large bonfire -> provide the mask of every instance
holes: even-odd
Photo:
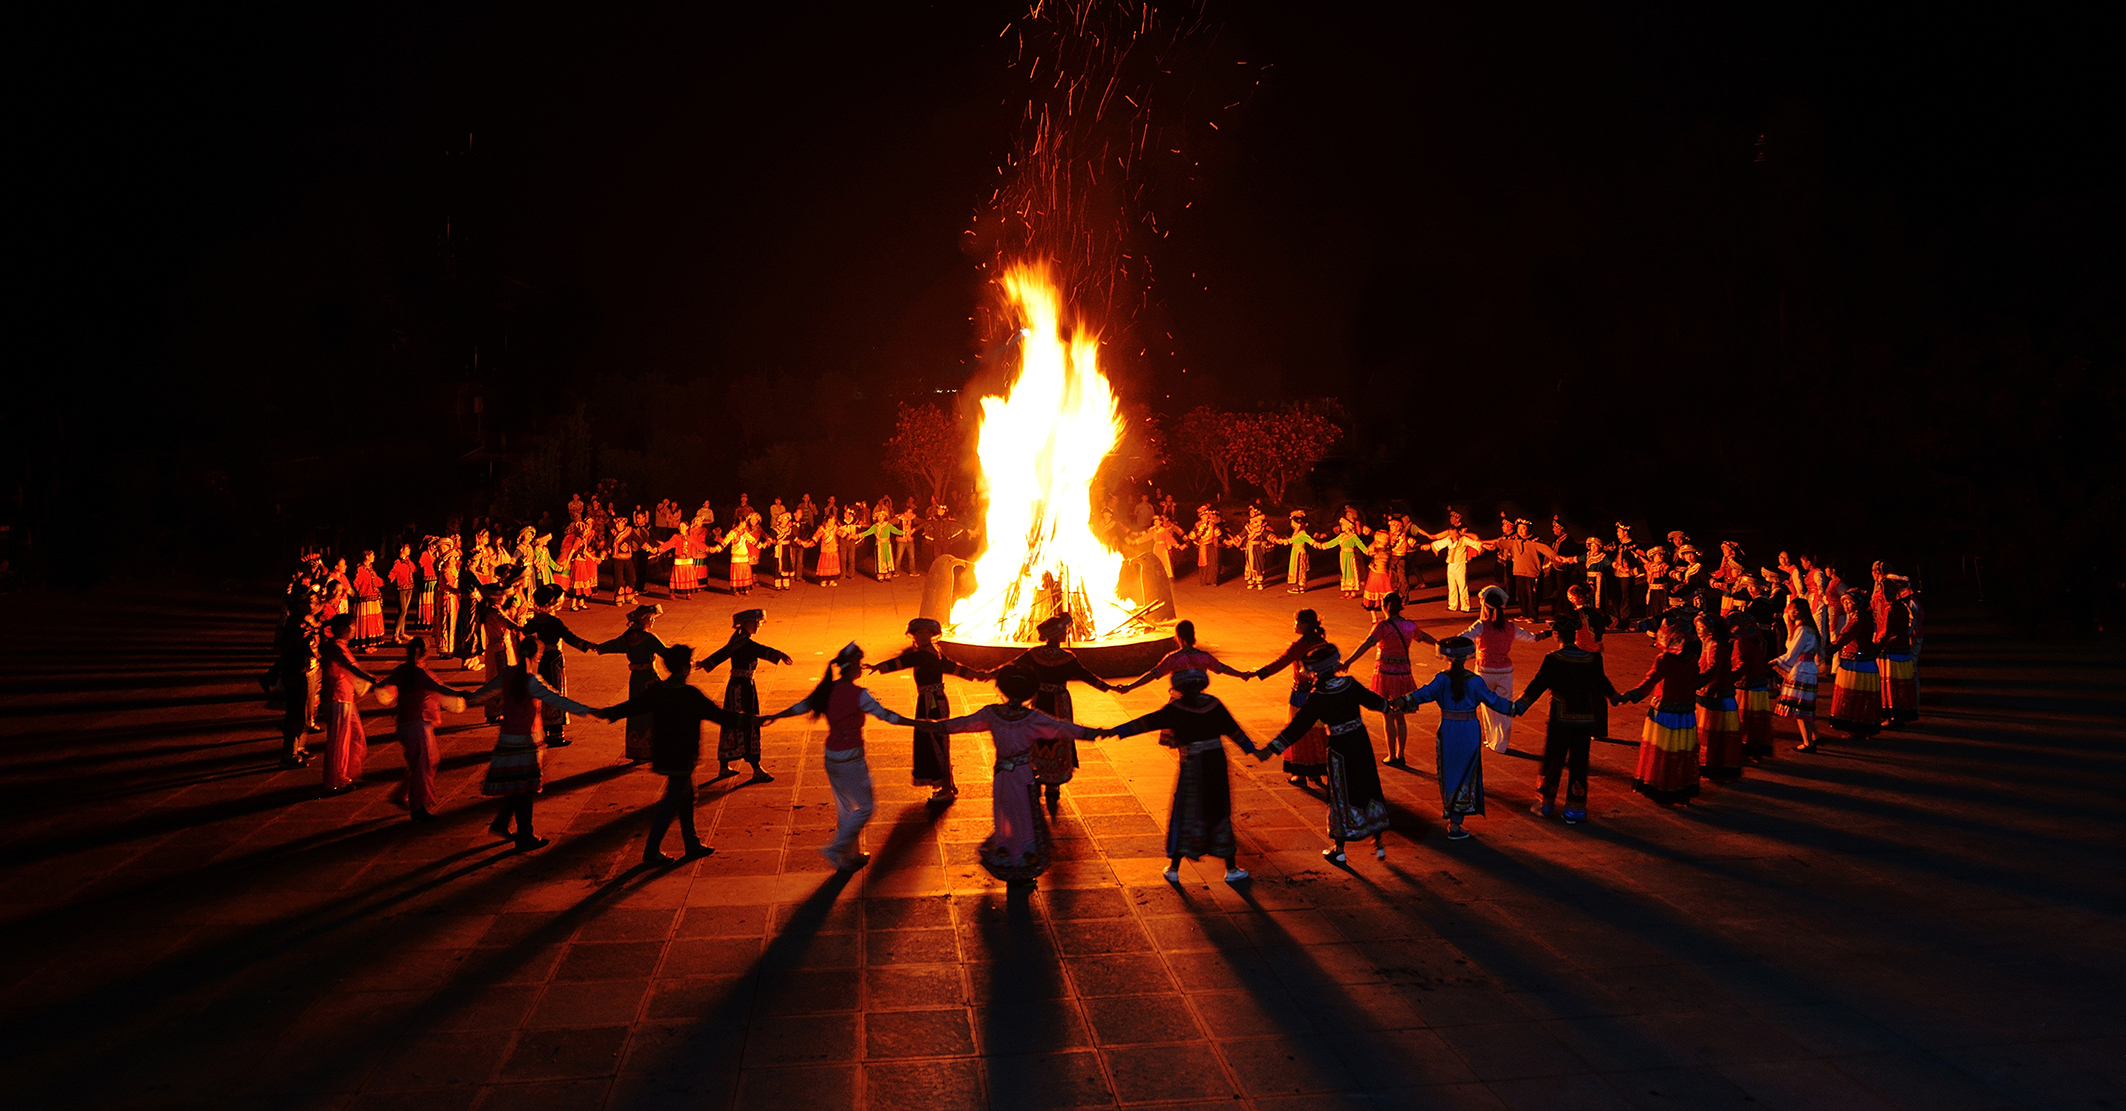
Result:
[[[1008,269],[999,283],[1017,324],[1018,373],[1005,397],[984,397],[977,452],[986,508],[985,549],[975,562],[975,592],[953,606],[951,618],[956,638],[996,642],[1035,641],[1034,626],[1056,613],[1070,617],[1072,640],[1095,640],[1122,631],[1134,608],[1115,593],[1124,558],[1093,532],[1091,492],[1094,476],[1123,433],[1113,393],[1098,365],[1098,338],[1077,321],[1064,321],[1062,295],[1045,266],[1021,265]]]

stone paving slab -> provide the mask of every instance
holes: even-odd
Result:
[[[1658,808],[1628,789],[1637,715],[1621,708],[1594,756],[1593,822],[1573,828],[1530,816],[1542,708],[1517,727],[1514,751],[1485,757],[1489,807],[1467,843],[1444,840],[1426,712],[1412,719],[1411,770],[1382,769],[1395,820],[1386,858],[1324,863],[1323,804],[1268,765],[1234,760],[1236,823],[1251,884],[1229,888],[1215,862],[1159,877],[1174,757],[1147,738],[1087,744],[1055,825],[1056,863],[1029,898],[1014,901],[974,860],[988,827],[985,737],[956,738],[964,795],[940,812],[911,784],[908,733],[875,728],[868,749],[879,798],[867,870],[838,876],[816,855],[834,825],[817,727],[797,720],[770,728],[763,751],[773,784],[707,783],[698,820],[716,855],[661,871],[636,867],[658,778],[620,762],[620,726],[580,721],[550,758],[537,818],[553,847],[521,855],[490,839],[478,786],[494,730],[460,714],[443,729],[442,820],[416,827],[384,798],[403,769],[378,712],[363,789],[319,800],[317,771],[278,771],[276,721],[256,703],[271,607],[254,600],[171,595],[131,600],[0,598],[9,628],[36,630],[0,649],[0,934],[0,1080],[23,1106],[358,1108],[1045,1108],[1129,1106],[1274,1108],[2115,1107],[2126,1045],[2119,801],[2126,778],[2120,655],[2006,641],[1976,617],[1938,613],[1923,671],[1927,719],[1920,727],[1802,757],[1787,751],[1685,808]],[[740,607],[768,608],[763,638],[800,662],[761,673],[770,709],[801,698],[843,640],[890,653],[919,598],[920,578],[669,603],[659,633],[710,649]],[[1189,583],[1178,602],[1228,663],[1254,667],[1282,649],[1298,602],[1319,608],[1339,644],[1363,638],[1364,614],[1329,588],[1297,598]],[[1218,680],[1213,689],[1258,740],[1283,723],[1285,683]],[[626,678],[617,658],[572,657],[571,692],[595,702],[618,698]],[[1106,725],[1159,706],[1154,686],[1122,697],[1084,692],[1079,718]],[[1651,656],[1637,637],[1609,641],[1611,673],[1634,681]],[[605,605],[567,618],[593,639],[619,631],[619,614]],[[1432,591],[1413,613],[1439,635],[1461,627]],[[994,700],[987,687],[951,682],[956,712]],[[889,706],[913,701],[905,678],[869,684]]]

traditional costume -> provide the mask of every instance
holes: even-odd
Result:
[[[897,567],[893,542],[894,537],[902,534],[903,530],[896,526],[891,517],[882,516],[860,534],[858,538],[868,538],[872,540],[875,553],[877,581],[890,581],[894,577]]]
[[[436,629],[437,580],[437,553],[432,539],[423,550],[417,562],[419,577],[413,626],[424,632],[431,632]]]
[[[1039,750],[1094,738],[1094,730],[1055,718],[1023,704],[1026,688],[1015,683],[1005,688],[1007,696],[1021,695],[1012,702],[986,706],[972,714],[944,720],[935,727],[939,733],[987,732],[991,735],[996,757],[992,786],[993,832],[978,848],[978,857],[984,868],[1001,880],[1022,883],[1032,881],[1047,869],[1051,856],[1049,831],[1037,799],[1041,788],[1034,765]]]
[[[1310,575],[1310,550],[1329,547],[1325,543],[1318,541],[1306,530],[1304,513],[1294,511],[1288,519],[1292,534],[1283,538],[1273,538],[1275,542],[1286,545],[1290,548],[1287,571],[1288,593],[1301,594],[1306,592]]]
[[[592,596],[599,584],[599,565],[601,561],[597,538],[587,529],[579,529],[572,544],[564,547],[564,557],[568,559],[570,567],[570,595],[579,608]]]
[[[814,574],[822,586],[837,586],[842,570],[838,541],[840,526],[830,516],[827,522],[818,528],[810,541],[800,541],[801,545],[807,547],[818,546],[819,552]]]
[[[1111,689],[1107,683],[1086,669],[1075,654],[1062,646],[1043,644],[1022,653],[1007,666],[1024,670],[1034,678],[1037,688],[1031,699],[1034,708],[1062,722],[1073,722],[1074,714],[1068,683],[1074,680],[1105,690]],[[1068,734],[1045,739],[1033,748],[1032,757],[1036,778],[1045,786],[1053,788],[1070,781],[1079,763],[1074,738]],[[1045,637],[1054,627],[1054,623],[1068,618],[1052,617],[1041,626]]]
[[[679,822],[684,854],[692,858],[713,852],[702,844],[696,831],[693,774],[699,761],[701,725],[708,720],[729,728],[738,718],[686,681],[691,669],[691,648],[675,644],[662,653],[669,678],[648,684],[640,693],[604,712],[609,715],[646,716],[650,722],[652,771],[666,778],[666,787],[653,811],[643,857],[647,863],[669,862],[660,847],[675,816]]]
[[[1845,608],[1846,623],[1829,646],[1837,653],[1835,683],[1832,701],[1831,724],[1845,733],[1865,738],[1879,732],[1883,720],[1873,614],[1867,606],[1848,604]],[[1859,593],[1856,589],[1853,594],[1857,601]]]
[[[1471,609],[1467,578],[1468,565],[1472,555],[1482,552],[1485,547],[1484,542],[1458,529],[1450,529],[1448,534],[1434,539],[1430,545],[1433,551],[1441,554],[1447,568],[1447,604],[1450,611],[1470,613]]]
[[[1276,540],[1268,528],[1266,517],[1258,507],[1250,506],[1248,519],[1239,541],[1245,556],[1244,586],[1258,590],[1266,589],[1266,568],[1270,549]]]
[[[1806,626],[1797,624],[1789,635],[1785,654],[1769,663],[1770,668],[1782,677],[1781,687],[1773,709],[1777,716],[1806,720],[1814,719],[1818,685],[1817,659],[1819,652],[1817,635]]]
[[[381,643],[386,635],[382,612],[382,590],[384,582],[370,563],[365,562],[354,570],[350,585],[354,601],[353,612],[356,619],[351,642],[358,651],[365,651]]]
[[[754,675],[758,662],[791,663],[791,657],[786,653],[753,640],[743,627],[746,623],[764,620],[764,611],[752,608],[733,615],[734,631],[725,645],[696,666],[707,673],[728,660],[731,666],[722,707],[740,719],[722,726],[718,746],[718,760],[725,765],[741,759],[753,765],[760,777],[761,745],[760,730],[753,717],[761,711]]]
[[[834,839],[819,851],[839,870],[854,870],[869,860],[859,849],[861,833],[873,813],[874,801],[872,782],[864,755],[863,720],[866,714],[895,725],[908,725],[910,721],[880,705],[867,690],[848,678],[833,677],[838,670],[855,668],[862,660],[862,650],[853,641],[844,647],[829,666],[829,675],[812,694],[778,714],[778,718],[808,711],[825,718],[829,730],[824,742],[825,770],[836,803],[837,821]]]
[[[508,835],[511,819],[516,821],[515,839],[520,849],[534,849],[547,842],[536,837],[532,827],[533,800],[543,787],[543,747],[534,731],[544,705],[553,704],[566,711],[590,715],[594,709],[549,689],[536,675],[520,665],[514,665],[500,673],[467,699],[473,701],[497,700],[501,705],[500,727],[481,789],[483,795],[504,799],[502,810],[490,828],[500,835]]]
[[[749,525],[742,520],[723,536],[721,548],[729,554],[728,584],[732,594],[737,595],[749,594],[754,583],[753,570],[758,542]]]
[[[1228,764],[1223,741],[1229,738],[1251,756],[1258,750],[1221,701],[1202,692],[1209,675],[1191,667],[1173,672],[1176,697],[1161,708],[1116,727],[1112,732],[1122,738],[1157,729],[1161,744],[1176,749],[1180,762],[1171,803],[1165,850],[1170,860],[1210,857],[1231,861],[1236,855]],[[1229,875],[1229,880],[1245,878],[1245,873]]]
[[[1393,588],[1391,565],[1395,558],[1391,555],[1392,547],[1385,533],[1376,533],[1366,551],[1369,561],[1369,570],[1362,591],[1365,608],[1376,611],[1380,608],[1382,600]]]
[[[1323,854],[1339,860],[1341,843],[1378,835],[1389,827],[1389,813],[1379,779],[1377,762],[1360,709],[1386,712],[1387,702],[1348,676],[1335,674],[1341,657],[1334,645],[1324,643],[1311,650],[1305,662],[1315,677],[1312,691],[1288,725],[1266,746],[1271,752],[1285,751],[1295,742],[1318,731],[1326,738],[1324,762],[1328,805],[1327,834],[1340,846]]]
[[[1288,666],[1293,667],[1293,687],[1288,700],[1288,722],[1297,719],[1313,687],[1314,676],[1303,664],[1308,656],[1327,641],[1320,626],[1316,624],[1293,641],[1281,655],[1255,672],[1256,679],[1266,679]],[[1328,745],[1326,732],[1316,727],[1290,740],[1278,749],[1283,753],[1283,770],[1293,781],[1322,778],[1326,774]]]
[[[1742,775],[1744,759],[1742,730],[1733,672],[1732,645],[1714,636],[1704,641],[1698,666],[1706,687],[1697,699],[1698,746],[1702,775],[1707,778],[1722,780],[1738,778]],[[1708,613],[1703,616],[1707,622],[1721,622],[1720,616]]]
[[[657,680],[656,661],[667,645],[647,628],[647,623],[661,613],[661,607],[652,604],[637,607],[628,614],[629,628],[617,637],[596,646],[595,651],[601,655],[617,652],[625,654],[629,666],[628,702],[633,703]],[[654,755],[651,733],[652,721],[648,713],[627,714],[624,755],[631,761],[647,761]]]
[[[669,592],[674,599],[692,598],[701,588],[703,573],[703,561],[709,552],[709,536],[705,524],[695,523],[682,527],[658,547],[658,551],[671,553],[672,560],[669,581]]]
[[[1514,671],[1510,648],[1516,643],[1534,643],[1538,638],[1504,615],[1505,599],[1503,590],[1494,586],[1485,588],[1483,599],[1497,617],[1496,621],[1481,618],[1459,634],[1476,644],[1477,672],[1491,690],[1509,703],[1514,698],[1513,685]],[[1494,752],[1505,753],[1511,744],[1512,717],[1483,708],[1479,714],[1485,741]]]
[[[541,679],[548,688],[563,695],[567,693],[565,658],[561,649],[564,643],[584,652],[595,652],[598,645],[572,632],[560,618],[548,612],[539,612],[527,619],[523,626],[524,633],[540,640],[544,648],[540,656],[538,670]],[[542,721],[544,738],[548,747],[565,747],[571,742],[566,739],[567,712],[555,702],[542,703]],[[557,605],[563,596],[557,583],[540,588],[538,602],[542,606]]]
[[[444,711],[459,712],[466,708],[463,693],[441,683],[423,666],[409,659],[377,682],[379,702],[387,701],[382,688],[392,689],[390,701],[395,703],[396,734],[406,762],[406,777],[388,796],[391,803],[408,806],[416,820],[432,815],[437,807],[435,784],[439,750],[435,732]]]
[[[1375,626],[1371,638],[1376,647],[1375,671],[1369,687],[1384,699],[1392,699],[1416,690],[1413,676],[1410,653],[1411,645],[1419,635],[1419,624],[1411,619],[1390,617],[1379,621]]]
[[[1746,610],[1730,616],[1728,622],[1732,640],[1732,669],[1735,679],[1744,755],[1765,758],[1772,755],[1773,702],[1771,688],[1772,675],[1761,627],[1753,616]]]
[[[1908,579],[1895,575],[1885,577],[1884,597],[1876,606],[1877,637],[1876,642],[1883,723],[1905,725],[1919,721],[1917,683],[1912,611],[1909,602],[1911,594]]]
[[[1395,709],[1407,713],[1422,704],[1436,703],[1442,716],[1437,730],[1436,765],[1444,819],[1457,826],[1464,817],[1485,813],[1481,753],[1485,737],[1477,715],[1486,711],[1502,715],[1513,713],[1513,702],[1488,686],[1480,676],[1452,669],[1439,673],[1413,693],[1396,700]],[[1477,646],[1465,637],[1450,637],[1440,642],[1440,653],[1450,661],[1465,660],[1477,655]]]
[[[1657,687],[1659,695],[1654,706],[1647,712],[1634,777],[1634,788],[1663,805],[1686,802],[1700,791],[1696,692],[1705,680],[1697,656],[1688,653],[1689,641],[1678,629],[1676,643],[1657,656],[1643,683],[1631,693],[1634,699]]]
[[[952,766],[949,735],[927,724],[951,716],[944,681],[946,674],[965,679],[977,679],[982,674],[947,658],[934,647],[910,646],[875,667],[879,674],[911,669],[917,695],[914,713],[912,783],[947,795],[957,790]],[[939,621],[918,617],[908,624],[910,635],[925,627],[933,637],[942,632]]]
[[[1575,642],[1548,654],[1533,679],[1513,705],[1515,714],[1523,714],[1543,693],[1550,693],[1550,707],[1536,813],[1547,816],[1554,807],[1561,770],[1566,773],[1566,800],[1563,817],[1569,824],[1587,820],[1587,767],[1591,740],[1603,726],[1602,709],[1619,695],[1605,674],[1602,654],[1585,650]]]
[[[1215,513],[1204,507],[1199,510],[1198,522],[1189,537],[1196,543],[1199,581],[1202,586],[1214,586],[1218,585],[1220,549],[1223,541],[1222,524]]]
[[[800,574],[800,549],[797,542],[797,521],[788,511],[774,513],[770,521],[771,534],[769,539],[776,568],[774,586],[780,590],[791,590]]]
[[[1336,550],[1338,559],[1340,592],[1347,598],[1358,598],[1362,588],[1359,564],[1359,553],[1369,547],[1367,540],[1356,531],[1356,526],[1348,517],[1337,521],[1338,531],[1323,547]]]
[[[324,703],[325,753],[323,764],[323,786],[328,793],[349,790],[360,780],[367,753],[366,736],[356,703],[374,682],[374,678],[352,661],[342,641],[334,637],[323,642],[319,650],[323,668],[321,699]]]

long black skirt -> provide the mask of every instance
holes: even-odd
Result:
[[[951,764],[950,735],[916,726],[912,731],[913,745],[912,784],[920,787],[947,788],[955,786]],[[942,720],[950,716],[948,703],[941,683],[935,688],[919,687],[914,717],[918,721]]]
[[[1186,857],[1192,860],[1207,856],[1230,860],[1235,854],[1235,837],[1232,823],[1228,760],[1222,747],[1198,753],[1182,752],[1173,798],[1167,840],[1167,853],[1170,858]]]

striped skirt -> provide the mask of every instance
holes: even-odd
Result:
[[[539,793],[542,786],[542,760],[543,748],[533,737],[505,735],[498,736],[481,790],[484,796],[504,796]]]
[[[1832,701],[1831,725],[1845,732],[1858,735],[1870,735],[1880,730],[1882,715],[1880,681],[1876,661],[1839,659]]]
[[[690,598],[700,589],[701,579],[701,566],[697,560],[690,558],[674,558],[669,583],[671,595],[675,598]]]
[[[1776,715],[1803,720],[1812,720],[1815,716],[1818,682],[1816,665],[1813,661],[1803,660],[1784,676],[1773,710]]]
[[[1697,721],[1692,710],[1666,711],[1656,707],[1646,714],[1634,778],[1634,787],[1655,801],[1665,804],[1686,802],[1700,793],[1700,773]]]
[[[381,642],[385,636],[385,626],[383,618],[381,598],[361,598],[356,600],[354,608],[355,622],[353,632],[353,643],[359,647],[367,647]]]
[[[1744,688],[1738,692],[1743,736],[1743,750],[1746,755],[1769,756],[1772,752],[1773,702],[1768,682],[1751,688]]]
[[[1909,654],[1892,655],[1886,654],[1879,658],[1880,671],[1879,675],[1882,712],[1885,721],[1903,724],[1919,721],[1915,657]]]
[[[1736,696],[1730,694],[1723,696],[1701,696],[1696,714],[1701,768],[1703,776],[1716,779],[1740,778],[1743,768],[1743,734]]]
[[[753,564],[749,562],[740,562],[735,560],[730,563],[728,582],[732,590],[747,589],[753,586],[754,581]]]
[[[432,580],[421,585],[417,597],[417,603],[412,624],[416,628],[426,631],[435,628],[437,588]]]

